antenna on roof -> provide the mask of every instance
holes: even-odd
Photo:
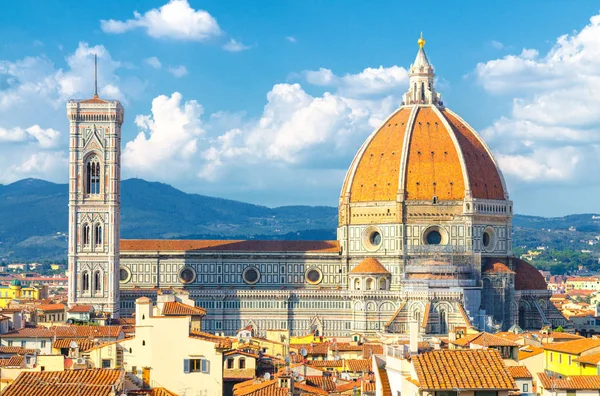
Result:
[[[97,53],[95,53],[94,56],[94,96],[96,98],[98,97],[97,84]]]

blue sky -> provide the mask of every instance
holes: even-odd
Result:
[[[518,213],[549,215],[599,211],[594,197],[600,193],[600,97],[600,8],[597,2],[585,1],[521,2],[491,2],[469,1],[416,4],[394,1],[367,2],[311,1],[144,1],[70,2],[26,0],[4,4],[0,20],[0,183],[6,184],[28,176],[66,183],[67,124],[64,105],[67,98],[90,96],[93,88],[92,73],[93,52],[99,53],[100,96],[120,98],[127,110],[123,133],[123,178],[136,176],[169,183],[185,191],[225,197],[273,206],[285,204],[336,205],[343,176],[356,150],[372,130],[397,107],[406,88],[405,70],[415,58],[418,34],[422,31],[427,42],[426,50],[438,76],[437,87],[446,104],[482,133],[500,162]]]

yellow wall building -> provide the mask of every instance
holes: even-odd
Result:
[[[0,307],[5,309],[12,300],[39,300],[48,298],[48,290],[47,286],[42,286],[22,287],[21,281],[17,279],[13,279],[8,286],[0,286]]]
[[[566,376],[579,375],[598,375],[597,367],[590,364],[580,363],[586,356],[595,354],[600,352],[600,340],[587,338],[578,340],[566,342],[549,344],[544,347],[545,351],[545,370]]]

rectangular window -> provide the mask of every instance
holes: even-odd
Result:
[[[184,359],[184,373],[196,372],[209,373],[209,369],[210,363],[207,359]]]
[[[111,360],[109,359],[102,359],[102,368],[104,369],[111,368]]]
[[[10,340],[7,342],[7,345],[10,346],[8,347],[13,346],[13,342],[14,341]]]
[[[573,356],[569,355],[569,360],[568,364],[571,365],[572,363],[572,357]]]
[[[559,358],[559,364],[563,363],[562,362],[562,355],[560,352],[558,356]]]
[[[576,390],[567,390],[567,396],[576,396]]]
[[[528,385],[529,384],[525,383],[523,385],[523,393],[528,393]]]
[[[42,340],[44,341],[41,341],[41,348],[45,348],[46,346],[46,341]]]
[[[21,347],[24,348],[26,347],[26,341],[21,341]]]

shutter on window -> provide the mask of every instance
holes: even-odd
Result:
[[[202,359],[202,372],[205,373],[209,373],[210,369],[210,361],[206,359]]]
[[[189,373],[190,371],[190,360],[188,359],[184,359],[184,373]]]

